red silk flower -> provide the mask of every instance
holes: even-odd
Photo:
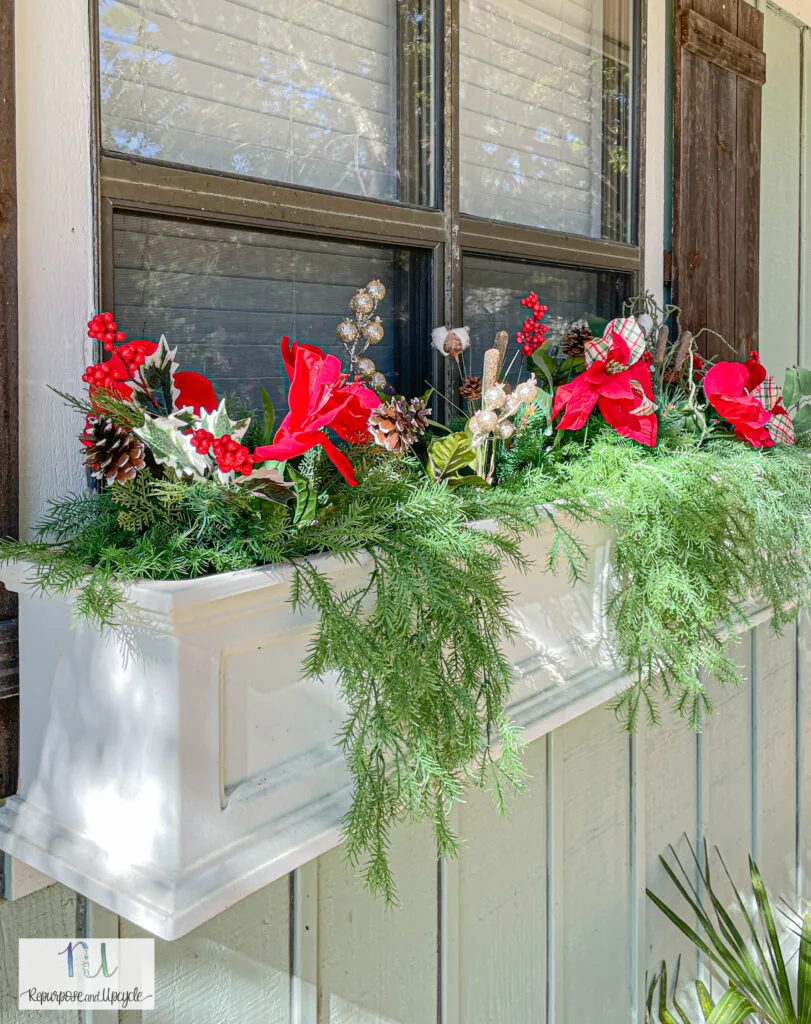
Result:
[[[708,401],[724,420],[732,425],[735,435],[745,440],[755,448],[772,447],[777,441],[794,444],[793,426],[782,403],[782,394],[773,377],[768,375],[754,351],[745,363],[719,362],[707,370],[703,384]]]
[[[653,402],[653,389],[649,367],[641,358],[645,349],[644,333],[634,318],[614,319],[607,325],[603,337],[589,341],[585,349],[586,371],[556,390],[552,411],[553,419],[565,409],[557,430],[577,430],[583,427],[596,406],[605,420],[617,433],[651,447],[656,445],[658,423]]]
[[[83,379],[89,383],[91,396],[94,387],[115,391],[122,399],[129,400],[132,396],[131,381],[146,358],[158,349],[157,343],[145,340],[136,340],[121,346],[113,351],[109,359],[87,368]],[[214,387],[204,375],[191,371],[179,371],[174,374],[174,384],[179,392],[175,402],[176,408],[191,407],[197,416],[203,408],[210,412],[217,408],[217,399]]]
[[[350,461],[335,445],[324,431],[328,427],[348,443],[358,443],[368,438],[368,414],[380,405],[380,399],[375,392],[357,383],[346,383],[347,375],[341,372],[341,362],[336,356],[326,354],[316,346],[294,342],[291,349],[289,339],[283,336],[281,349],[286,371],[291,381],[288,399],[289,411],[270,445],[255,448],[257,460],[285,461],[320,445],[349,485],[354,487],[357,483]]]

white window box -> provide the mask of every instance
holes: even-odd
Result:
[[[20,563],[0,568],[6,586],[20,593],[21,731],[19,794],[0,807],[0,847],[26,863],[162,937],[176,938],[239,900],[335,845],[349,800],[348,778],[335,738],[344,711],[334,681],[302,681],[299,672],[314,618],[294,613],[288,601],[291,569],[283,565],[189,581],[144,583],[130,589],[129,627],[117,637],[103,637],[95,628],[72,624],[71,600],[42,596],[25,585],[28,567]],[[508,581],[518,638],[510,651],[516,678],[511,710],[531,739],[604,700],[625,683],[611,659],[603,613],[609,578],[609,533],[592,525],[575,529],[592,556],[588,581],[572,587],[565,571],[556,576],[542,571],[554,532],[548,523],[539,536],[526,539],[527,552],[539,568],[526,576],[511,569]],[[337,583],[356,584],[366,569],[320,559]]]

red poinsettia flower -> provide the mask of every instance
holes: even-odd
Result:
[[[703,386],[709,402],[719,415],[733,426],[735,435],[747,441],[755,448],[772,447],[776,441],[794,444],[793,426],[782,403],[782,394],[773,377],[767,375],[757,353],[753,352],[745,363],[720,362],[711,367],[704,377]]]
[[[270,445],[257,447],[254,452],[257,459],[283,461],[300,455],[318,445],[322,446],[333,463],[350,486],[355,486],[357,482],[350,461],[336,446],[324,431],[328,427],[348,443],[358,443],[368,438],[368,420],[370,412],[381,404],[375,392],[357,383],[347,383],[348,375],[342,373],[340,360],[315,346],[293,342],[291,350],[289,338],[283,337],[281,350],[291,384],[288,397],[289,411]]]
[[[87,367],[83,379],[89,383],[91,400],[94,387],[114,391],[126,401],[132,398],[131,381],[146,358],[158,349],[157,343],[146,340],[135,340],[119,347],[113,352],[108,360]],[[178,371],[174,376],[174,384],[180,390],[174,404],[177,408],[191,407],[198,416],[201,410],[213,411],[218,405],[214,387],[206,377],[194,371]]]
[[[587,342],[585,349],[586,371],[556,390],[552,411],[553,418],[565,410],[557,430],[577,430],[584,426],[596,406],[605,420],[617,433],[651,447],[655,446],[658,428],[650,370],[643,358],[645,347],[644,333],[634,318],[614,319],[607,325],[603,337]]]

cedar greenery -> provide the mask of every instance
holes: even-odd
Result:
[[[358,488],[334,487],[335,471],[323,455],[311,454],[303,467],[302,483],[312,488],[312,517],[292,526],[286,506],[213,481],[187,482],[143,476],[94,494],[54,502],[35,543],[5,543],[2,557],[34,561],[39,586],[51,592],[77,591],[77,614],[108,626],[115,625],[128,581],[185,578],[284,561],[294,563],[293,601],[317,611],[319,620],[304,670],[315,678],[336,670],[350,711],[340,736],[353,781],[353,803],[344,823],[348,855],[373,891],[396,895],[387,855],[391,827],[398,821],[430,819],[442,853],[458,848],[447,814],[467,783],[493,784],[497,805],[503,806],[505,788],[521,786],[520,737],[505,715],[511,675],[501,648],[513,631],[501,572],[507,561],[533,572],[553,570],[560,554],[575,577],[582,569],[578,544],[549,509],[562,504],[574,519],[590,519],[614,525],[617,588],[609,607],[618,658],[633,680],[615,708],[632,728],[642,709],[657,722],[663,698],[698,727],[712,702],[703,677],[735,684],[739,678],[721,630],[734,631],[754,599],[769,602],[778,629],[807,598],[807,575],[811,569],[811,463],[803,449],[780,446],[763,453],[733,440],[664,439],[651,451],[597,427],[588,445],[576,438],[558,446],[538,464],[529,437],[543,444],[543,430],[528,431],[501,468],[501,485],[491,489],[438,485],[429,481],[416,458],[392,458],[375,448],[353,451]],[[333,587],[327,570],[302,556],[328,553],[348,562],[368,561],[369,579],[348,592]],[[557,531],[550,566],[527,566],[521,553],[520,536],[546,521]],[[465,525],[485,518],[498,524],[494,532]]]

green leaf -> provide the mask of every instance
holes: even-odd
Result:
[[[488,481],[476,474],[455,474],[448,478],[448,485],[453,489],[465,486],[469,486],[489,489],[491,486]]]
[[[273,439],[275,422],[275,410],[271,399],[264,387],[260,387],[260,391],[263,408],[263,445],[270,445]]]
[[[293,521],[295,526],[309,525],[315,520],[317,511],[318,493],[308,479],[287,463],[286,471],[293,482],[296,498],[296,505]]]
[[[803,397],[811,396],[811,370],[809,370],[804,367],[798,366],[796,369],[800,391]]]
[[[215,438],[219,438],[227,434],[236,440],[244,435],[250,423],[250,417],[237,421],[230,420],[226,407],[226,400],[222,399],[217,408],[211,412],[201,410],[199,420],[201,428],[210,432]]]
[[[208,460],[192,446],[190,437],[184,432],[188,429],[184,422],[175,416],[146,418],[143,425],[135,429],[134,433],[144,441],[156,462],[169,467],[179,474],[189,476],[198,480],[202,479],[208,467]]]
[[[527,366],[530,371],[543,377],[549,385],[550,391],[554,391],[554,377],[557,372],[557,364],[555,359],[544,353],[528,357]]]
[[[428,460],[427,467],[429,475],[437,482],[459,475],[462,469],[475,467],[476,459],[469,434],[465,430],[440,438],[436,438],[431,441],[428,447]]]
[[[800,396],[800,388],[798,375],[796,369],[788,368],[786,372],[782,390],[784,407],[788,408],[796,403]]]
[[[802,928],[798,956],[797,1009],[797,1016],[799,1024],[811,1024],[811,917],[807,913],[803,918]]]
[[[708,1024],[742,1024],[755,1012],[755,1008],[749,1000],[738,990],[731,988],[726,990],[706,1019]]]
[[[801,435],[811,430],[811,405],[807,405],[801,407],[795,415],[793,419],[794,430],[796,435]]]
[[[174,375],[179,367],[175,360],[176,349],[170,349],[165,336],[161,336],[156,350],[147,357],[138,371],[132,384],[134,400],[146,411],[153,413],[159,409],[161,415],[168,417],[172,415],[178,391],[174,384]]]
[[[700,1008],[705,1021],[707,1021],[713,1011],[715,1004],[705,984],[700,980],[696,980],[695,985],[696,992]]]

